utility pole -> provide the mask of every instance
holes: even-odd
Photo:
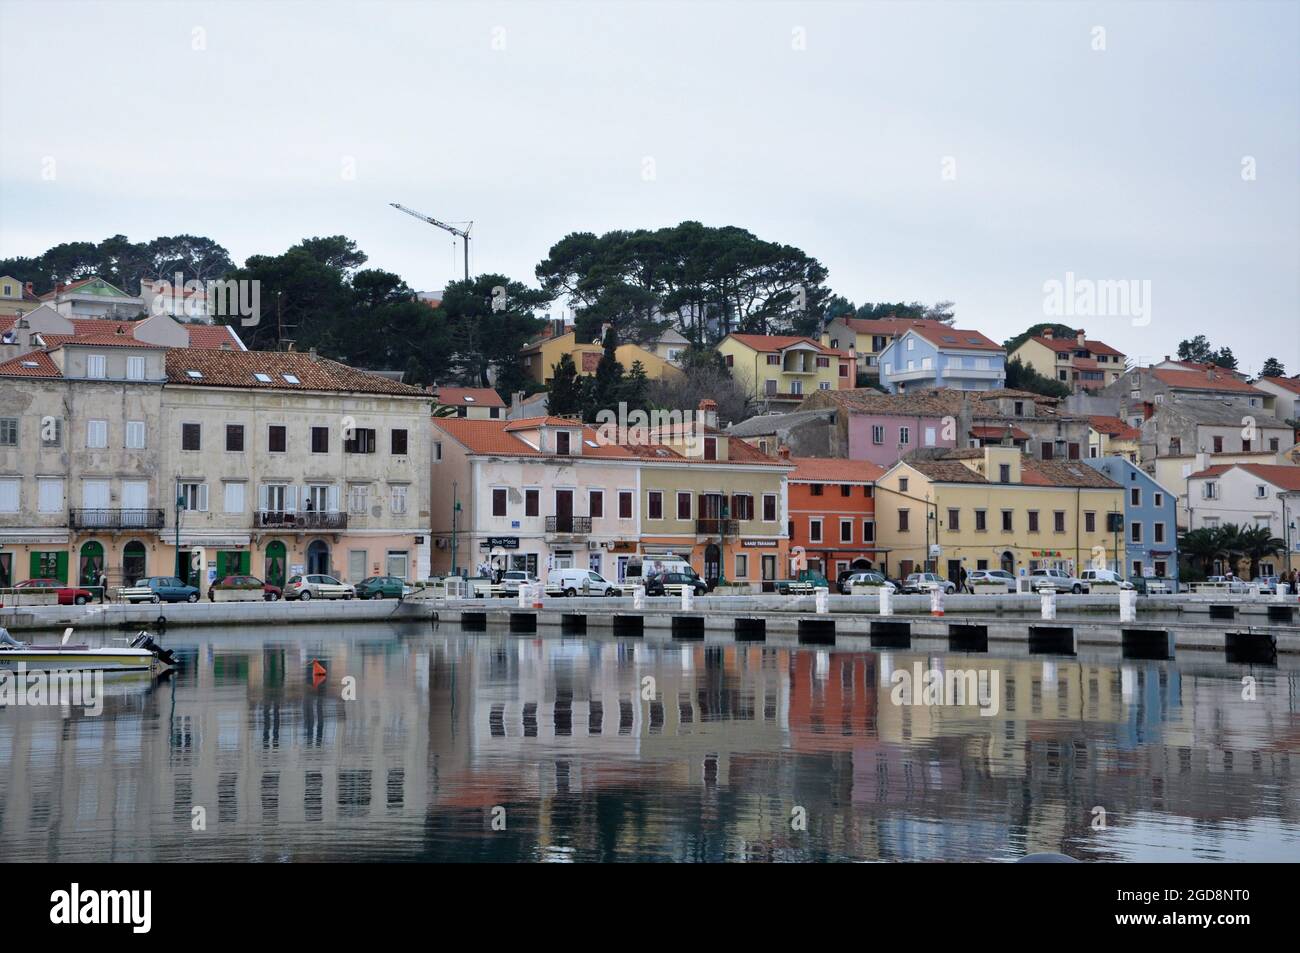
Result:
[[[452,576],[457,575],[457,554],[458,542],[457,538],[458,518],[458,514],[460,510],[460,504],[458,498],[458,482],[453,481],[453,516],[451,546],[452,550],[451,571]]]
[[[467,227],[463,230],[397,203],[388,203],[393,207],[411,216],[440,228],[463,239],[464,249],[464,277],[467,282],[470,276],[469,269],[469,250],[470,230],[474,222],[468,222]]]
[[[181,492],[180,482],[177,478],[175,526],[176,572],[177,577],[184,583],[188,576],[182,571],[180,540],[181,516],[184,509],[185,500]]]

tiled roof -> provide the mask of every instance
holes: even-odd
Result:
[[[301,352],[222,350],[188,348],[184,349],[168,349],[166,360],[168,382],[190,386],[236,387],[265,390],[327,391],[430,397],[424,390],[383,377],[355,369],[335,361]],[[271,377],[271,381],[260,381],[254,376],[258,373]],[[298,382],[293,384],[284,378],[285,373],[294,376]],[[199,372],[200,377],[191,376],[190,371]]]
[[[911,329],[919,336],[940,348],[970,350],[1004,351],[1003,347],[990,339],[979,331],[953,328],[941,325],[937,327],[923,327]]]
[[[504,407],[505,403],[497,392],[491,388],[479,388],[447,387],[439,387],[434,395],[435,399],[439,404],[449,406],[471,406]]]
[[[1090,415],[1088,418],[1090,427],[1099,433],[1108,435],[1121,440],[1138,440],[1142,434],[1140,430],[1132,427],[1118,417],[1099,415]]]
[[[1030,339],[1058,353],[1080,349],[1086,350],[1091,354],[1102,354],[1118,356],[1123,356],[1123,353],[1100,341],[1085,338],[1081,347],[1076,338],[1053,337],[1049,338],[1039,335]]]
[[[1045,461],[1021,456],[1021,483],[1010,485],[1046,486],[1091,488],[1119,488],[1119,484],[1081,461]],[[983,450],[975,450],[973,454],[969,451],[931,451],[926,454],[909,455],[904,461],[929,478],[940,482],[1001,484],[990,480],[960,462],[961,459],[974,459],[983,454]]]
[[[55,348],[67,344],[71,344],[100,347],[113,346],[152,349],[162,349],[162,346],[137,340],[131,334],[118,334],[112,331],[102,331],[97,333],[77,334],[40,334],[40,340],[47,348]]]
[[[1052,485],[1060,487],[1103,488],[1120,488],[1118,484],[1101,472],[1080,461],[1050,461],[1025,458],[1022,462],[1022,482],[1032,482],[1024,475],[1035,474],[1043,480],[1042,485]]]
[[[855,332],[861,334],[895,336],[915,327],[948,328],[944,323],[933,319],[911,319],[893,317],[877,319],[845,318],[841,319],[845,325]]]
[[[732,333],[728,337],[758,352],[774,352],[783,350],[798,344],[805,344],[810,345],[820,353],[827,353],[831,350],[809,337],[799,336],[767,335]]]
[[[1008,427],[990,426],[973,426],[970,431],[970,435],[983,440],[990,439],[999,439],[1003,437],[1009,428],[1013,439],[1026,440],[1030,439],[1030,434],[1019,428],[1012,425]]]
[[[434,427],[441,429],[464,446],[473,454],[536,457],[555,459],[566,461],[584,458],[607,458],[628,459],[633,456],[624,448],[598,441],[596,431],[589,426],[567,418],[548,417],[524,419],[516,421],[494,420],[479,420],[468,418],[432,418]],[[544,422],[582,428],[582,447],[580,453],[567,457],[535,449],[517,435],[518,431],[535,429]]]
[[[1154,377],[1172,388],[1181,389],[1227,391],[1267,396],[1264,391],[1260,391],[1249,384],[1234,377],[1227,371],[1209,371],[1162,369],[1153,369],[1151,372]]]
[[[583,426],[581,421],[567,417],[549,415],[544,417],[524,418],[504,423],[504,431],[509,432],[533,430],[543,426],[571,427]]]
[[[1285,491],[1300,491],[1300,466],[1280,464],[1230,463],[1213,465],[1203,470],[1190,474],[1188,479],[1214,478],[1221,476],[1231,469],[1238,468]]]
[[[189,324],[185,326],[189,334],[189,348],[213,349],[232,348],[240,350],[247,350],[234,327],[226,325]]]
[[[33,351],[0,363],[0,376],[11,376],[41,378],[60,378],[62,374],[58,367],[45,351]]]
[[[793,482],[850,483],[870,483],[875,481],[885,472],[883,468],[869,461],[835,458],[791,457],[787,462],[795,465],[796,469],[787,478]]]
[[[957,460],[917,459],[909,457],[904,461],[930,479],[938,482],[959,483],[987,483],[986,478]]]
[[[854,412],[902,416],[953,416],[960,412],[964,394],[973,393],[949,389],[933,389],[909,391],[905,394],[884,394],[869,388],[854,388],[831,391],[815,391],[818,402],[828,400],[845,409]]]
[[[836,411],[833,407],[820,409],[802,410],[778,414],[760,414],[729,426],[728,431],[732,436],[747,438],[775,434],[780,430],[794,427],[816,420],[828,421],[834,418]]]
[[[1295,378],[1273,377],[1264,377],[1255,383],[1267,382],[1278,386],[1293,393],[1300,395],[1300,377]]]

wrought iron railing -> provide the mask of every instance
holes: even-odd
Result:
[[[164,527],[165,515],[161,508],[70,508],[69,513],[69,528],[78,530],[85,529],[158,529]]]

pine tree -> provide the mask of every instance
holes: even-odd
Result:
[[[585,403],[585,390],[584,383],[579,377],[571,354],[565,353],[553,367],[547,406],[550,414],[561,416],[581,414]]]

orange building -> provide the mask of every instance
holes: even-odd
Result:
[[[841,572],[887,567],[887,551],[876,546],[874,482],[885,470],[869,461],[802,457],[789,459],[797,467],[788,477],[789,538],[792,554],[801,546],[806,556],[809,569],[821,572],[834,584]]]

